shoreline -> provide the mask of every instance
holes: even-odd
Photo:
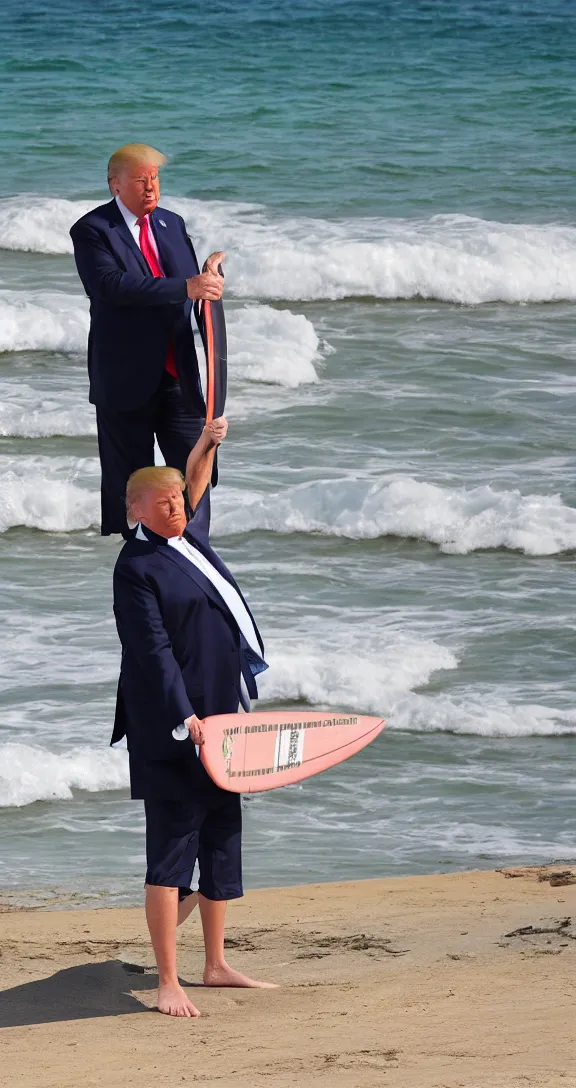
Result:
[[[144,907],[144,884],[142,888],[142,901],[121,901],[121,894],[127,900],[131,898],[131,893],[118,893],[109,888],[95,888],[85,891],[78,891],[71,888],[40,885],[36,888],[20,889],[0,887],[0,917],[4,914],[62,911],[136,911]],[[352,877],[344,880],[298,881],[291,883],[275,883],[244,888],[244,897],[261,892],[284,892],[292,889],[327,888],[338,885],[364,885],[373,881],[420,880],[435,878],[463,876],[470,873],[517,873],[525,869],[543,874],[549,870],[566,869],[576,870],[576,857],[555,857],[546,862],[526,861],[515,861],[498,867],[450,869],[433,869],[426,873],[406,873],[377,877]]]
[[[140,901],[135,894],[133,900],[130,892],[117,892],[108,887],[94,887],[85,891],[79,891],[71,887],[50,885],[21,889],[0,886],[0,916],[7,913],[73,910],[137,910],[144,907],[143,882]],[[473,873],[505,873],[527,870],[543,874],[548,871],[565,870],[576,870],[576,857],[551,858],[541,862],[530,860],[516,860],[498,867],[450,869],[443,868],[427,872],[391,874],[382,877],[354,876],[341,881],[337,879],[317,881],[245,886],[245,895],[272,892],[282,893],[297,888],[305,889],[341,885],[362,885],[377,881],[391,882],[399,880],[425,880],[431,878],[455,877]]]
[[[315,1084],[355,1088],[526,1088],[576,1088],[576,1056],[573,1025],[576,990],[576,867],[552,865],[251,890],[229,907],[228,956],[237,967],[281,983],[277,991],[211,990],[198,986],[202,964],[202,943],[198,919],[192,916],[179,937],[179,969],[203,1015],[199,1021],[176,1021],[153,1012],[156,978],[142,908],[113,907],[59,910],[11,909],[0,914],[0,1026],[0,1042],[8,1083],[30,1083],[36,1088],[77,1088],[78,1077],[91,1088],[165,1086],[188,1080],[213,1088],[248,1088],[259,1082],[278,1088]]]

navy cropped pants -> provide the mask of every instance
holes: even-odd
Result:
[[[198,890],[208,900],[226,900],[239,898],[243,896],[241,845],[242,821],[240,796],[214,787],[188,801],[145,800],[147,871],[145,884],[168,887],[179,887],[180,900],[191,893],[193,870],[198,859],[200,873]]]

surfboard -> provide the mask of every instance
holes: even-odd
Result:
[[[223,304],[221,300],[217,301],[202,300],[195,304],[195,313],[204,347],[206,362],[206,384],[205,388],[206,410],[206,423],[224,414],[227,391],[227,338]],[[218,477],[216,449],[208,454],[212,486],[216,485]],[[192,510],[196,510],[206,490],[202,484],[197,491],[188,496]],[[222,266],[219,266],[219,272],[223,275]]]
[[[227,391],[227,337],[223,302],[204,300],[196,304],[196,316],[204,347],[206,359],[206,421],[210,423],[213,419],[224,415]],[[217,270],[223,275],[222,265]]]
[[[207,717],[203,723],[204,743],[200,748],[201,760],[216,785],[231,792],[246,793],[260,792],[296,783],[336,765],[353,756],[377,737],[385,727],[385,721],[378,717],[321,711],[301,712],[258,711],[248,714],[227,714]]]

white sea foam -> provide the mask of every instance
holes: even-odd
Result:
[[[507,302],[571,300],[576,298],[576,227],[554,223],[542,225],[498,223],[460,215],[439,215],[426,219],[359,218],[328,220],[280,217],[260,207],[216,201],[205,202],[184,198],[167,198],[164,203],[184,216],[201,258],[217,246],[227,250],[227,282],[237,297],[296,300],[369,296],[389,299],[420,297],[470,304],[499,300]],[[73,252],[68,232],[72,223],[90,207],[90,202],[60,200],[37,196],[23,196],[0,201],[0,239],[4,248],[59,254]]]
[[[516,737],[534,735],[549,736],[576,732],[576,710],[562,710],[544,705],[516,703],[511,692],[502,689],[480,694],[470,691],[456,697],[444,693],[431,695],[413,690],[425,687],[437,671],[456,669],[458,664],[455,654],[437,641],[379,629],[377,623],[366,637],[365,631],[349,627],[344,631],[325,637],[319,629],[316,638],[298,640],[272,639],[266,653],[271,668],[258,679],[261,696],[265,699],[284,702],[303,701],[313,706],[347,709],[386,717],[390,729],[418,732],[450,732],[461,734]]]
[[[436,543],[446,553],[465,554],[478,550],[504,548],[535,556],[558,554],[576,548],[576,509],[565,505],[558,495],[523,495],[517,490],[496,492],[491,486],[447,489],[406,477],[375,482],[349,479],[310,482],[275,493],[259,492],[220,485],[213,506],[213,532],[216,537],[260,531],[279,533],[314,533],[360,540],[396,536]],[[70,531],[98,525],[99,509],[96,490],[99,468],[97,459],[39,457],[14,459],[0,457],[0,531],[19,525],[51,531]],[[91,487],[84,486],[89,476]]]
[[[96,489],[99,475],[99,464],[97,458],[47,457],[22,457],[16,460],[3,455],[0,459],[0,532],[19,526],[55,532],[64,532],[87,528],[98,524],[100,515],[99,495]],[[84,484],[89,477],[93,480],[93,489],[88,489]]]
[[[20,196],[0,199],[0,235],[2,248],[9,250],[28,251],[55,255],[73,253],[73,248],[69,233],[70,228],[77,219],[95,206],[96,201],[73,201],[64,199],[43,197],[32,194],[25,194]]]
[[[85,746],[80,746],[64,752],[54,752],[40,746],[16,742],[0,744],[0,807],[17,807],[44,800],[67,800],[72,798],[74,789],[92,792],[123,789],[128,786],[127,751]]]
[[[216,235],[230,256],[227,264],[229,285],[236,296],[278,299],[339,299],[356,295],[388,299],[430,298],[471,305],[490,301],[521,302],[551,301],[576,298],[576,228],[553,224],[541,226],[499,223],[458,215],[439,215],[426,220],[406,219],[352,219],[337,221],[302,219],[276,219],[258,210],[248,215],[233,211],[228,221],[208,224],[205,248]],[[187,220],[191,232],[197,231],[202,220],[195,202],[173,202]]]
[[[369,713],[384,714],[392,702],[414,688],[425,686],[435,671],[457,668],[457,660],[453,652],[431,639],[424,639],[374,627],[367,637],[366,629],[346,628],[336,622],[330,635],[326,636],[318,625],[315,638],[270,639],[267,644],[267,660],[271,668],[259,678],[259,687],[262,698],[278,701],[304,700],[312,705],[339,706]],[[313,622],[308,624],[308,629],[316,627]],[[350,640],[354,648],[346,646]]]
[[[314,361],[321,357],[320,342],[312,324],[305,316],[267,306],[251,305],[227,311],[230,379],[234,381],[262,382],[291,388],[318,381]],[[70,295],[60,292],[37,292],[32,295],[17,291],[2,291],[0,295],[0,351],[54,351],[85,354],[89,324],[88,303],[82,295]],[[323,345],[323,352],[331,350]]]
[[[38,350],[77,353],[85,352],[89,325],[88,302],[83,296],[66,294],[62,292],[36,292],[32,294],[15,291],[1,291],[0,296],[0,352],[34,351]]]
[[[354,628],[335,621],[323,636],[323,627],[307,623],[307,635],[289,634],[270,639],[267,656],[271,668],[258,680],[262,699],[271,702],[304,702],[308,705],[381,715],[387,718],[388,729],[417,733],[444,732],[492,737],[546,736],[576,734],[576,710],[562,710],[545,705],[514,703],[511,693],[499,688],[486,693],[460,692],[458,697],[420,692],[437,672],[456,669],[459,661],[452,651],[435,640],[389,628]],[[46,747],[11,739],[0,746],[0,806],[23,806],[40,800],[71,799],[73,790],[103,791],[125,789],[128,783],[126,752],[94,746],[75,746],[57,753]]]
[[[439,545],[443,552],[463,554],[482,549],[505,548],[533,555],[555,554],[576,548],[576,509],[565,505],[558,495],[523,495],[517,490],[496,491],[490,485],[474,488],[444,488],[407,477],[377,481],[345,479],[307,483],[273,494],[220,488],[214,507],[213,531],[218,535],[260,530],[280,533],[303,532],[363,539],[396,536],[423,540]]]
[[[391,727],[416,732],[433,732],[438,731],[492,737],[510,737],[576,735],[576,711],[529,703],[514,703],[502,692],[489,692],[485,695],[471,692],[457,698],[444,694],[433,697],[412,693],[393,702],[389,711]]]
[[[312,324],[304,315],[294,314],[287,310],[277,310],[269,306],[248,306],[238,310],[230,310],[227,314],[227,323],[230,375],[233,380],[245,380],[293,388],[318,381],[314,361],[320,359],[320,343]]]
[[[228,252],[227,273],[230,288],[236,296],[276,299],[339,299],[356,295],[392,299],[420,297],[470,304],[499,300],[507,302],[535,302],[576,298],[576,228],[566,225],[507,224],[458,215],[439,215],[426,219],[358,218],[332,221],[275,217],[263,210],[177,199],[170,205],[183,215],[193,236],[198,237],[201,251],[212,249],[216,239]]]
[[[415,690],[426,686],[437,671],[457,669],[458,661],[454,653],[437,641],[381,629],[376,625],[368,632],[351,627],[326,637],[318,630],[316,638],[286,640],[272,639],[266,653],[271,668],[258,679],[261,697],[274,701],[304,701],[312,706],[347,709],[386,717],[390,729],[417,732],[446,732],[494,737],[547,736],[576,733],[576,711],[515,701],[515,693],[500,688],[482,695],[472,691],[461,693],[456,697],[445,693],[430,695]]]
[[[58,389],[53,381],[50,389],[36,388],[12,375],[9,380],[0,382],[0,436],[36,437],[57,436],[80,436],[96,434],[95,409],[88,403],[87,378],[83,367],[82,379],[77,388],[65,388],[62,375],[62,387]]]
[[[250,391],[256,385],[276,386],[279,394],[273,404],[267,395],[260,408],[268,413],[285,406],[286,390],[318,383],[316,364],[331,350],[329,345],[320,342],[311,322],[305,316],[263,305],[251,305],[227,311],[229,352],[230,405],[238,419],[259,411],[259,402]],[[51,367],[50,374],[39,373],[37,385],[27,372],[27,381],[23,382],[16,369],[0,383],[0,435],[30,437],[91,435],[96,433],[95,411],[88,401],[88,381],[84,363],[72,367],[68,361],[65,367]],[[40,292],[31,297],[15,291],[0,292],[0,351],[57,351],[85,355],[88,324],[88,302],[81,296]]]

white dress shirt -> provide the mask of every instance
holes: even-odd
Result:
[[[213,565],[199,550],[182,537],[169,538],[167,543],[195,565],[213,585],[232,614],[239,628],[251,649],[260,657],[262,652],[251,617],[240,595],[236,589]]]
[[[140,228],[138,225],[138,217],[127,208],[118,195],[115,199],[118,207],[137,245],[140,249]],[[154,250],[161,268],[162,267],[155,237],[152,228],[149,215],[147,216],[149,227],[149,234],[152,246]]]
[[[167,539],[167,544],[179,552],[200,571],[212,584],[230,611],[250,648],[260,657],[262,652],[252,619],[238,591],[213,565],[199,550],[182,537],[175,537]],[[173,730],[172,734],[176,740],[187,740],[188,728],[182,724]],[[250,706],[250,699],[244,678],[241,673],[240,683],[245,708]],[[139,523],[134,538],[146,541],[147,539]]]

